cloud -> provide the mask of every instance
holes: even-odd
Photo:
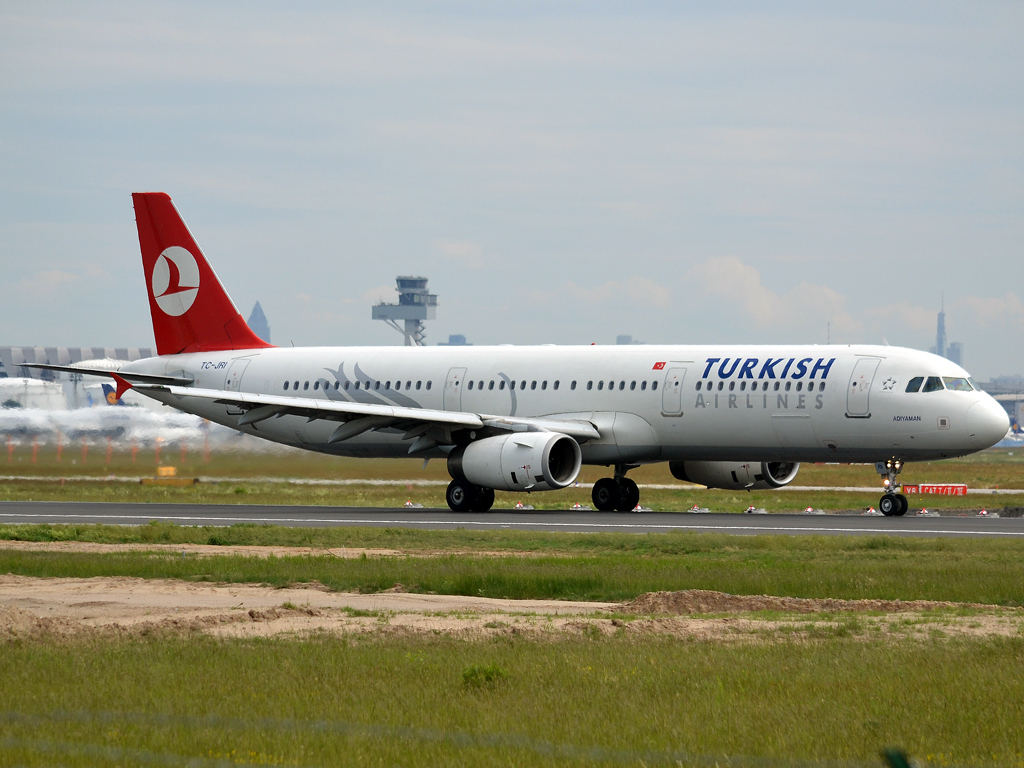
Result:
[[[479,269],[485,266],[490,259],[484,257],[482,246],[477,243],[465,241],[439,241],[436,246],[439,252],[446,258],[461,262],[474,269]]]
[[[397,298],[395,284],[389,284],[371,288],[363,292],[360,297],[362,302],[371,304],[386,303],[397,303]]]
[[[971,296],[962,297],[951,302],[950,307],[951,311],[959,311],[965,313],[977,324],[982,327],[1004,327],[1008,325],[1012,325],[1024,331],[1024,304],[1013,292],[1007,292],[1005,296],[984,298]]]
[[[661,307],[668,307],[671,299],[671,290],[645,277],[633,275],[624,282],[610,281],[591,289],[580,286],[570,280],[563,284],[564,294],[575,300],[591,304],[602,304],[613,303],[617,305],[626,299],[639,305],[649,303]]]
[[[22,279],[18,284],[19,292],[45,297],[51,297],[62,286],[76,282],[81,279],[78,275],[59,270],[49,270],[35,273],[32,277]]]
[[[846,298],[833,289],[803,281],[781,294],[762,284],[760,272],[735,257],[716,257],[696,266],[689,273],[688,282],[700,288],[705,295],[722,299],[726,305],[741,311],[759,325],[788,328],[800,328],[812,323],[820,325],[823,320],[831,323],[833,331],[842,336],[863,336],[864,326],[845,309]]]

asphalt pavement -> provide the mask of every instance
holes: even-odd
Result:
[[[199,526],[227,526],[240,523],[268,524],[295,527],[361,526],[424,529],[496,529],[581,532],[658,533],[678,531],[718,532],[742,535],[770,534],[875,535],[981,537],[1024,537],[1024,518],[966,517],[915,517],[891,518],[859,515],[668,513],[605,513],[589,511],[550,511],[494,510],[484,513],[456,513],[446,509],[398,509],[303,506],[167,504],[125,504],[94,502],[0,502],[0,523],[15,524],[21,523],[142,525],[154,520]]]

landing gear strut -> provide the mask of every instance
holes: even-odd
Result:
[[[602,478],[595,483],[592,494],[592,498],[595,508],[601,511],[616,511],[625,512],[632,511],[639,504],[640,494],[637,484],[625,476],[627,471],[639,465],[620,464],[615,466],[615,478]]]
[[[884,493],[879,503],[879,510],[886,516],[904,516],[908,510],[910,504],[905,496],[897,492],[900,486],[896,479],[902,470],[903,464],[901,460],[893,458],[885,462],[876,464],[876,468],[883,477]]]

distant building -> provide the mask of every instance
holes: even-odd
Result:
[[[472,344],[467,342],[465,336],[460,334],[449,335],[448,342],[438,342],[438,346],[472,346]]]
[[[260,338],[267,343],[271,343],[271,330],[270,326],[259,301],[256,302],[248,321],[249,328]]]
[[[427,287],[428,278],[420,276],[398,276],[396,280],[399,297],[398,304],[382,303],[372,306],[371,318],[383,320],[404,335],[405,346],[423,346],[426,334],[423,321],[436,319],[437,296],[430,293]],[[400,327],[399,321],[404,322]]]
[[[639,345],[644,343],[640,341],[635,341],[631,335],[626,334],[616,336],[616,345]]]
[[[938,316],[937,321],[936,345],[928,350],[932,353],[948,359],[958,365],[963,365],[963,345],[959,342],[954,342],[947,345],[945,323],[944,300]]]
[[[87,360],[97,360],[110,359],[122,361],[131,361],[155,356],[155,352],[152,348],[52,347],[24,347],[0,346],[0,378],[27,378],[48,380],[52,381],[60,377],[49,371],[26,368],[25,364],[69,365]]]

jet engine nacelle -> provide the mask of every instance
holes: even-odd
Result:
[[[448,468],[452,478],[462,478],[480,487],[511,491],[540,491],[561,489],[574,482],[581,468],[582,458],[580,447],[574,439],[565,435],[551,432],[521,432],[482,439],[454,449],[448,456]]]
[[[787,485],[795,479],[799,469],[799,463],[785,462],[739,463],[730,462],[674,461],[669,463],[671,473],[677,479],[713,488],[733,490],[763,490],[777,488]]]

